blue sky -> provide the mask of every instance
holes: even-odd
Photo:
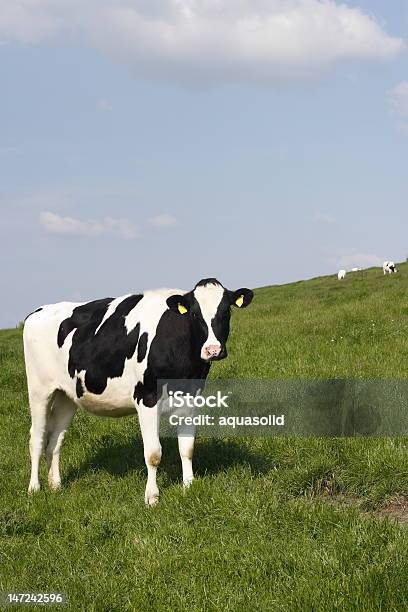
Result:
[[[215,276],[230,288],[275,284],[335,272],[341,267],[380,265],[385,258],[399,261],[408,257],[408,6],[405,1],[323,2],[315,0],[91,0],[81,4],[78,0],[21,0],[18,11],[13,0],[0,0],[0,253],[3,264],[0,327],[11,327],[40,304],[63,300],[83,300],[165,286],[189,289],[202,277]]]

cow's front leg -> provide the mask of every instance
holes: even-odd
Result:
[[[190,486],[194,478],[193,471],[192,461],[193,457],[195,437],[194,436],[195,431],[192,435],[178,435],[178,442],[179,450],[182,466],[183,487],[187,488]]]
[[[162,451],[159,436],[159,419],[158,406],[148,407],[141,402],[137,407],[141,432],[143,440],[144,450],[144,456],[147,469],[147,481],[145,493],[145,503],[149,506],[155,505],[158,501],[159,497],[159,491],[156,480],[157,468],[160,463]]]

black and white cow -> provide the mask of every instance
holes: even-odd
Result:
[[[53,489],[60,486],[59,459],[61,444],[78,406],[100,416],[125,416],[137,411],[142,435],[148,476],[144,502],[151,506],[158,501],[159,492],[156,481],[156,471],[161,459],[161,447],[159,438],[158,379],[206,379],[212,362],[227,357],[226,343],[229,333],[231,306],[246,307],[252,302],[253,292],[245,288],[231,292],[215,279],[203,279],[189,292],[174,290],[159,290],[113,298],[107,298],[79,304],[66,302],[43,306],[27,317],[24,329],[24,349],[32,423],[30,435],[31,475],[28,492],[39,490],[39,463],[42,450],[45,446],[48,469],[48,482]],[[192,460],[194,444],[194,436],[179,436],[179,443],[184,485],[188,486],[193,478]]]
[[[383,275],[397,273],[398,271],[398,269],[396,267],[394,262],[390,261],[385,261],[383,264]]]

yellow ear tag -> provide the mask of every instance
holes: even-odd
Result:
[[[187,308],[183,305],[179,303],[178,305],[178,309],[180,313],[180,314],[184,314],[188,312]]]
[[[244,299],[244,296],[242,295],[240,296],[239,296],[235,302],[235,303],[238,307],[242,307]]]

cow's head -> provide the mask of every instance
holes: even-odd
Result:
[[[223,360],[227,355],[226,343],[228,338],[231,312],[231,305],[240,308],[244,308],[249,305],[253,298],[253,293],[250,289],[242,288],[235,291],[228,290],[214,278],[200,280],[192,291],[183,295],[173,295],[166,300],[170,309],[182,316],[186,316],[190,318],[196,340],[199,344],[201,358],[205,361]]]

